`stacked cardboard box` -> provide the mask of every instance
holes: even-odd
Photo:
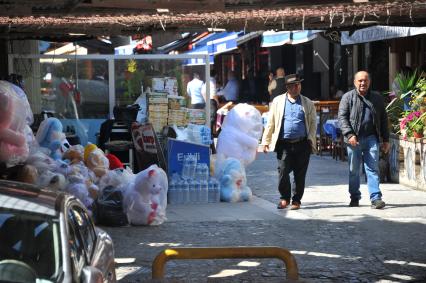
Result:
[[[168,121],[168,125],[175,125],[180,127],[187,126],[186,107],[185,109],[186,102],[184,97],[172,95],[169,95],[168,98],[169,114]]]
[[[187,119],[188,123],[196,124],[198,125],[202,125],[206,123],[206,116],[205,109],[187,109]]]
[[[153,92],[148,95],[148,106],[149,104],[148,116],[149,122],[152,123],[155,132],[160,132],[163,128],[163,127],[167,125],[168,121],[168,100],[166,92]]]

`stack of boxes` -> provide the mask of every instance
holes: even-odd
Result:
[[[171,125],[175,125],[179,127],[185,127],[187,126],[186,107],[185,109],[186,103],[184,97],[172,95],[168,95],[168,106],[169,110],[168,115],[168,123],[171,127]]]
[[[204,109],[187,109],[187,119],[188,123],[199,125],[204,125],[206,122],[206,114]]]
[[[158,133],[162,130],[164,126],[168,125],[168,100],[166,92],[160,92],[156,91],[148,94],[148,116],[149,122],[153,125],[154,131]]]

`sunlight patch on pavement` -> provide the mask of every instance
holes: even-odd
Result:
[[[216,274],[208,276],[209,278],[213,278],[228,277],[233,276],[247,272],[247,270],[243,270],[229,269],[225,269]]]
[[[152,247],[161,247],[165,246],[172,247],[177,247],[183,245],[180,243],[140,243],[140,245],[146,245]]]
[[[384,263],[391,264],[408,265],[421,267],[425,267],[426,269],[426,265],[425,263],[409,262],[405,261],[391,260],[387,260],[385,261],[384,262]]]
[[[117,267],[116,270],[117,281],[118,281],[124,278],[129,275],[134,274],[148,273],[152,271],[148,268],[140,266],[123,266],[121,267]]]
[[[247,261],[244,261],[240,262],[236,265],[238,266],[251,267],[255,267],[260,265],[260,263],[259,262]]]
[[[289,251],[294,255],[308,255],[318,257],[338,258],[349,259],[361,259],[361,257],[349,256],[344,256],[336,254],[325,253],[315,252],[301,251],[291,250],[293,251]]]
[[[401,280],[407,280],[405,281],[416,279],[413,277],[408,275],[396,274],[391,274],[388,276]]]
[[[134,263],[136,260],[136,258],[115,258],[115,262],[118,264],[125,264]]]

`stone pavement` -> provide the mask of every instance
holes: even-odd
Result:
[[[279,246],[289,250],[296,256],[300,276],[304,282],[426,282],[426,192],[419,191],[397,184],[382,184],[381,189],[387,205],[383,210],[371,210],[365,183],[361,188],[362,194],[361,207],[348,208],[349,198],[347,191],[347,163],[333,160],[328,156],[312,156],[308,172],[305,194],[302,200],[302,209],[295,211],[275,209],[278,201],[275,153],[264,154],[260,153],[257,160],[247,168],[248,182],[255,196],[251,202],[230,204],[224,203],[197,205],[169,205],[167,209],[168,222],[156,227],[135,227],[105,228],[113,238],[116,250],[117,274],[120,282],[145,282],[151,279],[151,264],[156,255],[166,247],[257,246]],[[169,261],[166,266],[166,280],[173,282],[281,282],[286,277],[282,262],[276,259],[253,259],[219,260],[179,260]]]

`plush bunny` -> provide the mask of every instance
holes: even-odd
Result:
[[[221,163],[219,168],[217,168],[219,172],[217,174],[220,184],[220,197],[221,201],[228,202],[232,202],[249,201],[252,196],[252,191],[247,185],[246,175],[244,167],[238,159],[232,158],[228,158]]]
[[[217,146],[217,157],[220,162],[230,156],[241,161],[244,166],[246,166],[255,160],[260,137],[263,129],[262,120],[260,112],[253,106],[243,103],[245,104],[238,104],[228,112],[223,124],[221,132],[218,137]]]
[[[134,185],[129,188],[125,193],[123,202],[124,210],[127,215],[129,223],[133,225],[158,225],[163,223],[166,219],[167,196],[168,184],[167,176],[163,169],[159,168],[156,164],[151,166],[137,174],[135,178]]]
[[[9,166],[13,166],[24,161],[28,156],[29,150],[25,135],[25,127],[27,126],[25,117],[18,112],[24,109],[23,101],[19,98],[11,87],[3,81],[0,81],[0,162],[4,162]]]
[[[41,147],[46,148],[50,150],[50,155],[53,159],[58,160],[56,159],[61,159],[64,151],[64,144],[69,144],[66,140],[65,135],[62,131],[63,131],[63,127],[61,122],[57,118],[51,117],[43,121],[42,121],[37,132],[36,137],[37,141]]]

